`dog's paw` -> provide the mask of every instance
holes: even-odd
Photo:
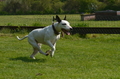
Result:
[[[50,54],[51,50],[47,50],[49,51],[46,51],[46,56],[48,56]]]
[[[35,57],[31,56],[30,57],[30,58],[35,59],[37,59]]]
[[[49,54],[46,54],[47,57]]]

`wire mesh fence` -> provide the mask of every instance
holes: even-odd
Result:
[[[73,28],[74,28],[74,31],[72,31],[72,34],[78,33],[82,34],[93,33],[104,33],[115,34],[119,34],[119,30],[120,22],[119,20],[115,21],[111,21],[105,20],[99,21],[93,20],[81,21],[81,15],[79,14],[66,14],[67,18],[67,19],[70,23]],[[5,16],[0,16],[0,26],[4,26],[5,27],[0,27],[1,29],[3,28],[7,28],[7,25],[9,29],[13,29],[16,30],[13,28],[19,29],[19,30],[23,28],[24,29],[28,29],[28,28],[32,30],[33,29],[41,27],[44,27],[52,24],[52,17],[56,15],[7,15]],[[63,19],[65,15],[59,15],[61,19]],[[109,28],[109,33],[108,31]],[[106,29],[106,33],[105,31]],[[15,27],[12,27],[13,26]],[[29,26],[31,27],[28,27]]]

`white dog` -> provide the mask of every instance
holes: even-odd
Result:
[[[56,19],[55,19],[57,22],[52,24],[52,25],[46,27],[42,29],[36,29],[30,32],[29,34],[22,38],[19,38],[17,35],[17,39],[20,40],[22,40],[26,38],[28,38],[28,41],[32,46],[34,50],[31,56],[29,56],[33,59],[35,59],[35,58],[34,56],[39,52],[44,55],[48,56],[50,52],[50,56],[53,57],[55,49],[56,49],[56,41],[60,38],[60,34],[62,30],[65,34],[70,35],[70,32],[68,31],[72,30],[72,27],[71,27],[69,22],[67,21],[66,20],[66,15],[64,19],[65,20],[61,20],[56,14]],[[41,45],[43,44],[47,45],[51,47],[51,50],[46,51],[46,53],[44,53],[41,49]],[[54,17],[53,16],[53,20],[54,22]]]

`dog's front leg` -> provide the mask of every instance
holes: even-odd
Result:
[[[56,47],[56,43],[52,44],[50,41],[46,41],[47,45],[51,47],[51,51],[50,56],[53,57],[54,55],[55,49],[56,51],[55,45]]]

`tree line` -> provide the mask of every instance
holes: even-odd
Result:
[[[95,11],[108,10],[116,10],[114,11],[120,10],[120,0],[1,0],[0,3],[0,14],[61,14],[65,13],[67,14],[82,13],[87,13],[85,12],[90,13]]]

